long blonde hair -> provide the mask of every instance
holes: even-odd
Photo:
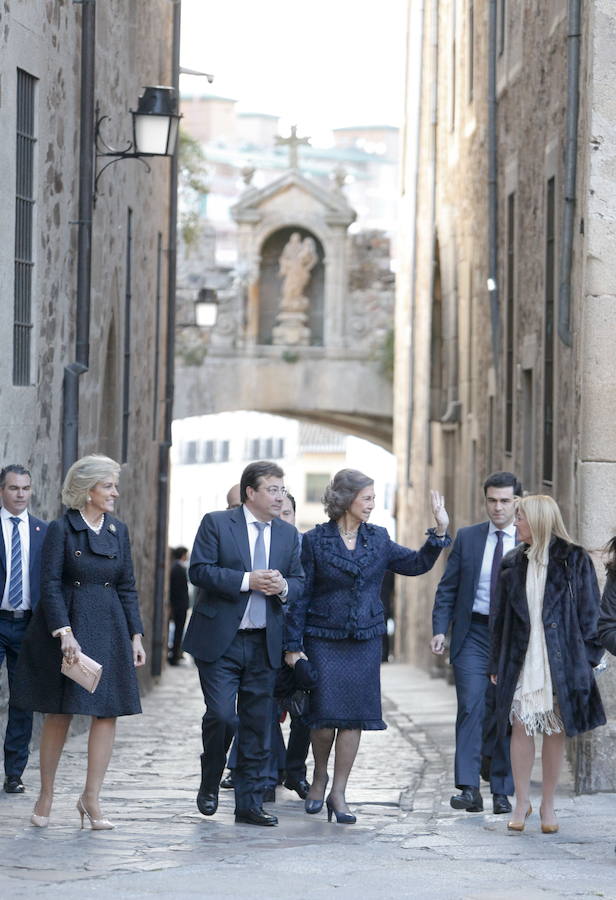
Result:
[[[573,542],[565,527],[560,510],[556,502],[551,496],[537,494],[524,496],[517,503],[517,509],[523,513],[528,523],[533,540],[527,552],[529,558],[541,563],[544,559],[552,536],[560,537],[568,543]]]

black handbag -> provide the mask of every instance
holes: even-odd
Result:
[[[309,710],[309,694],[305,690],[299,689],[288,695],[280,698],[279,703],[281,707],[294,717],[302,717],[308,714]]]

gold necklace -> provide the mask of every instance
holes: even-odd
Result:
[[[354,530],[347,530],[338,525],[339,532],[344,539],[350,542],[357,537],[359,526]]]

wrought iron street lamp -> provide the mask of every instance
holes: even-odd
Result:
[[[176,88],[165,86],[147,86],[139,98],[137,110],[130,110],[133,121],[133,138],[123,150],[111,147],[106,143],[101,134],[102,123],[111,117],[107,115],[99,115],[99,105],[96,106],[95,146],[96,158],[110,158],[97,172],[94,184],[94,201],[96,201],[99,180],[103,172],[114,163],[124,159],[135,159],[143,163],[149,173],[151,170],[146,158],[157,156],[173,156],[176,147],[180,115],[177,111],[178,104]]]

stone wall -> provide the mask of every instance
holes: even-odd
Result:
[[[62,384],[64,366],[74,360],[74,316],[76,285],[76,230],[78,185],[81,7],[66,0],[15,0],[0,11],[0,125],[5,143],[5,163],[0,170],[0,193],[5,199],[5,212],[0,225],[0,289],[5,300],[0,311],[0,415],[4,426],[0,438],[0,463],[25,462],[32,470],[34,492],[31,510],[47,520],[60,515]],[[119,460],[121,451],[123,361],[125,328],[128,208],[132,209],[132,298],[130,324],[130,402],[128,456],[123,468],[118,513],[129,525],[146,632],[146,650],[150,645],[154,587],[158,444],[162,437],[166,296],[166,264],[169,181],[169,159],[152,159],[150,175],[137,161],[117,162],[101,178],[93,225],[90,369],[80,380],[80,411],[79,454],[102,450]],[[133,0],[129,3],[98,2],[96,12],[96,96],[102,113],[110,116],[103,134],[110,145],[124,147],[132,135],[131,114],[144,85],[171,83],[172,4],[165,0]],[[15,171],[15,73],[18,66],[36,77],[36,125],[33,323],[33,358],[31,386],[12,386],[12,368]],[[150,678],[148,665],[140,674],[145,688]],[[158,352],[158,392],[153,381]],[[157,302],[160,327],[158,348],[156,342]],[[158,260],[159,233],[162,253]]]
[[[615,444],[610,425],[615,383],[609,343],[614,330],[614,215],[613,134],[616,112],[611,88],[616,70],[614,46],[615,14],[609,1],[583,6],[576,200],[573,243],[571,347],[554,334],[554,445],[552,478],[543,469],[546,332],[548,180],[554,178],[555,324],[557,328],[565,174],[567,87],[567,2],[537,4],[522,0],[495,7],[507,10],[507,22],[497,22],[497,40],[504,36],[496,58],[497,103],[498,275],[500,329],[493,357],[489,294],[488,145],[488,4],[474,4],[474,29],[471,35],[468,6],[443,1],[409,5],[409,75],[403,182],[400,269],[397,292],[394,444],[399,466],[399,533],[401,541],[417,547],[428,522],[428,487],[444,490],[454,529],[484,518],[481,484],[490,471],[509,468],[519,474],[527,491],[553,494],[573,535],[592,551],[601,575],[600,549],[616,529],[613,511]],[[443,562],[427,578],[398,580],[398,653],[442,675],[444,666],[428,652],[434,592]],[[571,746],[578,787],[586,789],[614,787],[613,773],[607,764],[614,738],[611,725]],[[511,447],[506,433],[507,349],[511,350]],[[616,682],[609,670],[601,679],[611,716]],[[509,240],[509,212],[513,208],[513,229]]]

